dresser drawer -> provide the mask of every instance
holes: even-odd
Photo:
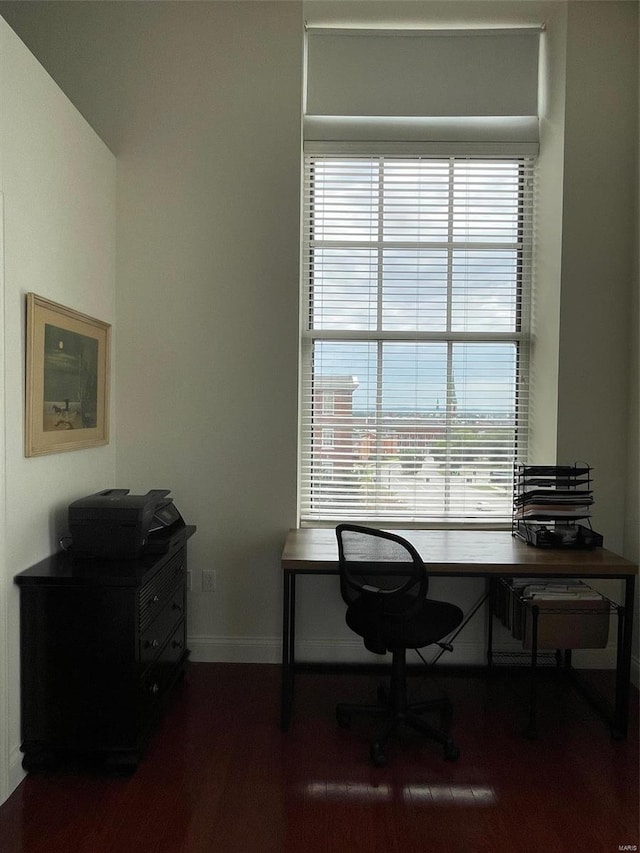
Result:
[[[142,694],[146,702],[153,704],[159,700],[176,678],[180,670],[179,663],[186,653],[186,625],[184,620],[177,626],[160,654],[145,674],[140,683]]]
[[[169,560],[156,574],[152,579],[141,588],[139,598],[139,623],[140,631],[144,632],[163,610],[178,583],[184,582],[186,571],[186,550],[183,548]]]
[[[185,586],[182,581],[172,592],[165,596],[166,602],[156,617],[141,635],[139,642],[140,646],[139,653],[141,663],[145,664],[154,660],[164,646],[167,639],[184,616],[185,608]]]

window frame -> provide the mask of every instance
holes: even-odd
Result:
[[[440,341],[446,343],[448,364],[456,343],[511,342],[515,348],[516,379],[514,393],[513,462],[526,457],[529,425],[528,396],[531,341],[531,310],[533,239],[534,181],[536,157],[530,153],[497,153],[461,154],[455,151],[438,153],[421,153],[418,146],[403,146],[402,150],[385,150],[384,146],[368,145],[365,150],[349,145],[324,143],[317,152],[312,145],[305,151],[303,201],[300,359],[301,363],[299,452],[298,472],[299,484],[298,509],[300,526],[329,526],[346,519],[338,513],[333,517],[318,517],[305,512],[304,465],[305,451],[312,457],[314,453],[313,412],[305,419],[305,410],[313,406],[313,390],[305,394],[305,377],[313,378],[312,355],[315,342],[324,340],[363,341],[377,341],[379,359],[384,342],[399,341],[425,342]],[[494,160],[519,162],[518,214],[515,286],[515,321],[513,331],[488,333],[448,330],[444,332],[386,332],[378,328],[364,332],[313,329],[313,266],[311,259],[315,246],[312,230],[313,189],[307,183],[310,161],[363,158],[373,159],[446,160],[450,162]],[[510,504],[509,511],[499,517],[443,517],[435,519],[425,519],[370,516],[363,512],[359,517],[348,515],[349,520],[398,527],[487,527],[500,528],[509,526]],[[449,391],[450,366],[447,366],[446,435],[450,443],[455,390]],[[467,243],[457,246],[451,238],[447,250],[451,256],[458,249],[468,248]],[[377,250],[382,257],[385,245],[383,240],[378,243]],[[326,461],[317,459],[317,471],[321,470]],[[452,280],[447,277],[447,291],[453,289]],[[414,246],[428,249],[430,245],[417,242]],[[376,414],[384,420],[384,413],[376,406]],[[451,471],[447,468],[445,481],[449,482]],[[380,443],[385,439],[380,433],[376,440]],[[323,425],[314,427],[322,433]]]

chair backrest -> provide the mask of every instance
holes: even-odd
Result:
[[[373,528],[352,524],[340,524],[335,528],[338,542],[341,594],[348,606],[363,595],[376,595],[385,610],[384,602],[388,602],[390,611],[398,613],[398,601],[404,601],[408,609],[415,600],[425,598],[428,590],[428,577],[420,555],[411,543],[399,535]]]

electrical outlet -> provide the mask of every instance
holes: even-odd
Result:
[[[216,588],[216,570],[202,570],[202,591],[207,592],[215,592]]]

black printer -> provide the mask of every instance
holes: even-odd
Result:
[[[185,523],[170,496],[170,490],[151,490],[144,495],[131,495],[128,489],[107,489],[75,501],[69,505],[68,512],[69,527],[72,540],[72,552],[75,556],[111,559],[136,558],[146,553],[160,553],[168,548],[170,534]]]

